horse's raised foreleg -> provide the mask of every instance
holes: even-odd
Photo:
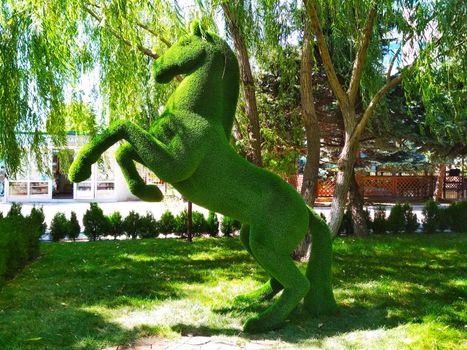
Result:
[[[121,169],[129,189],[132,194],[145,201],[152,202],[157,202],[163,200],[163,194],[156,185],[147,185],[141,177],[138,172],[135,165],[135,161],[144,165],[143,161],[138,154],[130,144],[126,143],[118,148],[115,154],[116,159]]]
[[[74,182],[80,182],[85,180],[91,176],[91,165],[96,162],[103,153],[114,144],[120,140],[124,139],[130,143],[142,161],[146,165],[152,170],[156,168],[163,174],[169,176],[173,173],[174,158],[163,143],[158,140],[146,131],[133,123],[128,121],[120,121],[115,123],[105,131],[93,139],[85,146],[80,151],[70,168],[69,175],[70,180]],[[184,176],[180,170],[176,175],[180,176]]]
[[[258,289],[252,292],[247,294],[239,295],[235,298],[235,301],[250,303],[254,303],[259,302],[271,299],[284,288],[275,278],[270,278],[265,284]],[[247,224],[243,224],[240,231],[240,239],[242,243],[249,253],[256,259],[253,254],[251,250],[249,241],[250,239],[250,226]]]

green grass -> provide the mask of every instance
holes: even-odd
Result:
[[[128,343],[142,336],[155,335],[170,337],[189,334],[225,337],[242,345],[250,339],[272,339],[276,347],[343,349],[466,349],[465,333],[466,321],[465,305],[466,285],[466,234],[438,234],[430,235],[374,236],[364,239],[340,238],[335,241],[334,274],[336,297],[340,306],[339,314],[320,318],[311,318],[299,307],[282,330],[251,336],[241,332],[241,324],[250,316],[266,307],[269,303],[247,306],[232,302],[235,295],[254,290],[267,278],[243,249],[237,238],[197,239],[192,245],[180,240],[105,241],[81,243],[42,244],[42,257],[26,268],[15,280],[8,282],[0,293],[0,349],[99,349],[106,346]]]

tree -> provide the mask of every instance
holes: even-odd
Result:
[[[51,222],[50,227],[50,235],[53,242],[57,242],[65,238],[68,232],[68,228],[69,224],[67,219],[64,213],[59,212],[55,214]]]
[[[418,59],[406,67],[400,67],[399,72],[392,74],[395,61],[404,54],[403,45],[420,43],[411,53],[418,57],[425,57],[427,52],[433,52],[435,47],[440,48],[443,41],[450,49],[456,41],[451,39],[454,33],[444,30],[439,38],[432,32],[431,37],[422,35],[433,28],[434,22],[438,24],[438,29],[444,28],[440,25],[446,12],[456,5],[457,1],[451,1],[448,6],[443,6],[443,2],[427,3],[417,1],[412,3],[402,2],[398,3],[373,1],[369,2],[335,2],[331,3],[315,0],[305,0],[305,6],[312,25],[319,51],[330,86],[338,102],[345,126],[345,142],[337,162],[338,170],[333,197],[332,214],[330,225],[332,232],[336,235],[342,219],[361,137],[370,118],[386,93],[402,82],[405,72],[411,68],[417,67],[434,68]],[[393,54],[383,82],[381,76],[383,49],[388,46],[386,37],[390,31],[399,33],[401,38],[395,44],[400,48]],[[341,56],[340,47],[329,48],[338,40],[342,40],[341,32],[353,40],[348,46],[353,54],[353,59],[348,60],[348,52]],[[362,114],[358,114],[358,96],[365,105]],[[367,13],[363,20],[361,13]],[[446,51],[445,58],[450,54]],[[380,15],[384,12],[385,16]]]
[[[125,218],[123,222],[124,230],[127,235],[133,239],[136,239],[141,232],[141,226],[140,228],[141,220],[141,216],[136,212],[132,210],[129,213]]]
[[[68,230],[67,234],[68,238],[73,240],[74,242],[81,232],[81,228],[79,223],[77,219],[76,213],[73,211],[71,213],[70,219],[68,222]]]
[[[253,149],[253,163],[260,167],[262,166],[261,145],[261,139],[259,117],[256,98],[255,85],[250,63],[245,37],[245,23],[241,23],[247,19],[247,11],[245,8],[245,2],[242,0],[233,2],[222,2],[221,5],[224,12],[229,31],[234,43],[240,70],[240,78],[243,88],[244,96],[245,112],[250,122],[251,130],[251,142]]]
[[[124,234],[125,230],[122,217],[120,213],[116,211],[111,214],[108,218],[110,225],[110,233],[114,238],[115,240],[120,236]]]
[[[90,203],[90,207],[85,213],[83,217],[84,232],[91,241],[95,241],[104,235],[109,233],[110,227],[109,221],[97,203]]]
[[[165,101],[165,94],[173,88],[173,84],[167,87],[156,84],[151,73],[152,61],[158,57],[158,53],[170,46],[171,41],[185,31],[185,23],[181,19],[180,8],[169,1],[146,2],[110,1],[81,1],[75,0],[63,1],[55,0],[44,2],[35,0],[26,2],[22,1],[4,0],[0,6],[0,75],[3,86],[0,93],[0,159],[4,159],[8,174],[14,174],[19,168],[22,155],[27,154],[26,150],[31,151],[42,169],[47,168],[44,149],[47,145],[48,137],[43,136],[45,131],[52,139],[54,146],[63,146],[66,141],[66,133],[70,124],[67,120],[82,121],[87,117],[80,108],[66,108],[70,104],[83,102],[83,92],[77,88],[83,75],[99,75],[100,81],[94,88],[96,93],[91,99],[98,99],[103,106],[97,127],[112,120],[125,118],[137,120],[144,125],[148,125],[152,119],[157,117],[161,101]],[[85,128],[96,129],[96,124]]]

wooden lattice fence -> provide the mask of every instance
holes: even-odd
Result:
[[[403,199],[410,200],[412,199],[421,200],[432,198],[434,190],[436,177],[432,176],[369,176],[361,175],[356,177],[360,187],[365,198],[372,199]],[[317,198],[330,198],[333,194],[335,183],[334,178],[323,180],[319,180],[317,188]],[[286,179],[300,192],[302,181],[302,174],[295,176],[290,176]]]

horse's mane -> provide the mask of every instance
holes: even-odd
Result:
[[[223,124],[227,137],[230,137],[235,115],[239,91],[239,68],[236,56],[224,39],[213,33],[209,33],[213,39],[214,45],[218,47],[224,57],[223,71],[222,75],[224,95],[223,104],[224,102],[223,110],[224,114],[223,119]]]

